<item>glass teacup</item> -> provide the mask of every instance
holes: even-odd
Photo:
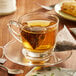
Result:
[[[41,12],[32,12],[34,13],[30,13],[23,16],[19,18],[18,22],[12,20],[10,21],[9,22],[8,26],[11,33],[17,40],[23,44],[24,48],[22,51],[23,54],[27,59],[28,60],[33,63],[40,63],[45,62],[49,60],[50,55],[52,55],[52,52],[55,46],[57,33],[58,31],[58,25],[59,21],[58,17],[57,17],[53,15],[48,14]],[[14,31],[13,27],[14,25],[18,28],[19,32],[19,33],[15,31]]]

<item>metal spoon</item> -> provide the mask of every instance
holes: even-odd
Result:
[[[0,64],[0,67],[4,67],[3,68],[7,69],[9,74],[20,74],[25,72],[21,69],[10,69],[6,67],[5,66]]]
[[[36,3],[37,5],[47,10],[52,10],[56,4],[55,4],[48,6],[42,5],[38,3]]]
[[[0,67],[2,67],[6,69],[7,69],[9,74],[19,74],[25,72],[23,70],[19,69],[10,69],[2,65],[1,64],[3,64],[8,60],[4,58],[4,50],[1,58],[0,57]],[[2,47],[1,45],[0,48],[4,49],[3,45]]]

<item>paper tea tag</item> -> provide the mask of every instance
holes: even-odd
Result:
[[[76,41],[69,31],[65,25],[64,28],[58,33],[57,38],[57,42],[56,40],[57,44],[59,42],[70,42],[74,44],[76,44]]]

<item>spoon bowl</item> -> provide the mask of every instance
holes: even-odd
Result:
[[[3,65],[0,64],[0,67],[4,67],[3,68],[7,69],[9,74],[20,74],[25,72],[21,69],[12,69],[8,68]]]

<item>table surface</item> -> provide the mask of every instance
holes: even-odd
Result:
[[[54,14],[58,16],[60,20],[59,25],[59,31],[62,27],[63,29],[64,23],[66,25],[68,29],[71,27],[76,27],[76,22],[70,21],[62,18],[56,14],[54,10],[50,11],[47,11],[38,6],[35,2],[39,2],[41,4],[47,5],[51,5],[57,3],[59,3],[57,2],[61,0],[17,0],[17,8],[16,12],[10,15],[6,16],[1,16],[0,19],[0,46],[4,46],[7,42],[13,39],[13,35],[12,37],[8,30],[7,24],[8,22],[11,18],[17,20],[18,20],[19,17],[27,13],[34,11],[43,11],[45,13],[46,12],[47,13],[48,12],[52,14]],[[74,69],[76,69],[76,58],[75,60],[76,55],[76,51],[73,51],[73,53],[71,57],[66,61],[58,65],[58,66]],[[25,71],[24,74],[16,75],[12,75],[15,76],[25,76],[25,74],[33,67],[29,67],[25,66],[25,67],[14,63],[10,61],[7,59],[7,61],[4,65],[10,68],[20,68],[24,70]],[[75,38],[76,40],[76,37],[71,33]],[[0,57],[1,55],[1,50],[0,52]]]

